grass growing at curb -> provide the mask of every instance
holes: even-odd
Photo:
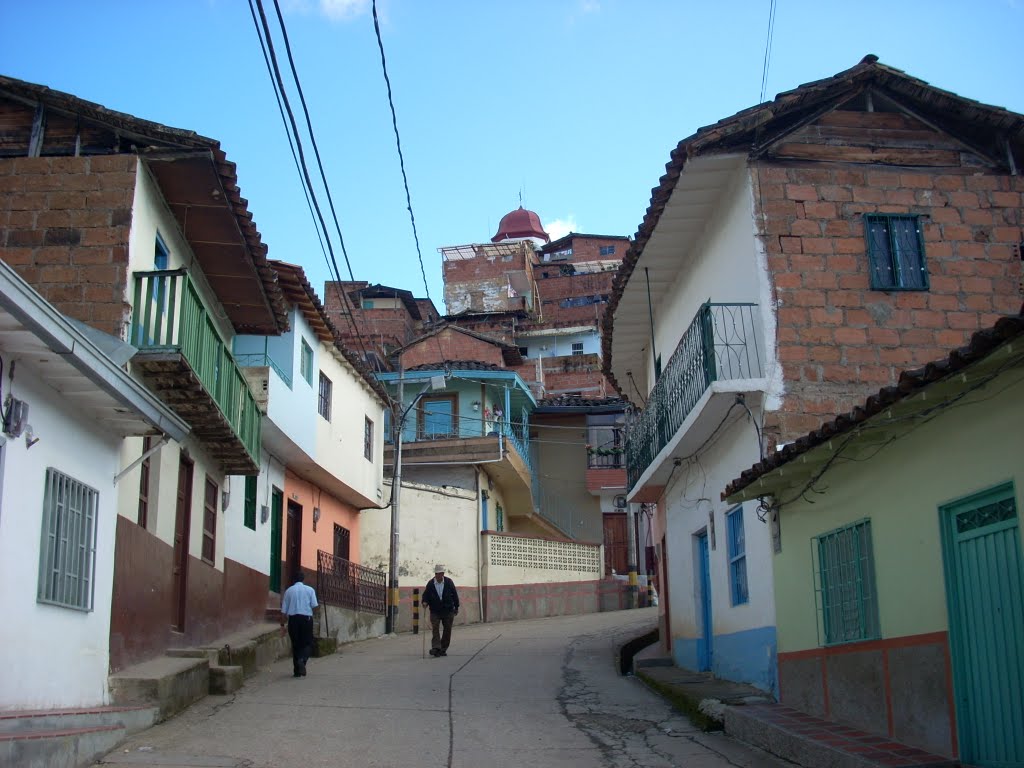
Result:
[[[709,717],[699,711],[699,701],[682,694],[671,686],[666,685],[645,674],[642,670],[637,670],[636,675],[670,702],[674,708],[686,715],[694,725],[705,731],[715,731],[724,729],[724,723]]]

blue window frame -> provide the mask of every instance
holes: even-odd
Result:
[[[608,246],[600,246],[599,251],[599,255],[603,256],[615,254],[616,248],[613,244]]]
[[[727,527],[730,589],[733,605],[746,604],[749,600],[745,550],[745,537],[743,515],[743,507],[740,506],[726,513]]]

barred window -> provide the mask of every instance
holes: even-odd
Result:
[[[733,606],[749,602],[745,547],[745,538],[743,514],[743,507],[739,506],[726,514],[728,534],[728,548],[730,588]]]
[[[928,290],[928,280],[919,217],[911,215],[893,215],[871,214],[864,216],[871,277],[871,288],[875,290]]]
[[[39,602],[86,611],[93,610],[97,525],[98,491],[52,468],[47,468],[45,479],[40,556],[40,567],[37,598]]]
[[[571,354],[574,356],[580,356],[584,354],[584,346],[583,342],[572,342],[571,349]]]
[[[367,417],[365,417],[364,426],[364,457],[368,460],[373,461],[373,440],[374,422]]]
[[[331,408],[332,382],[321,370],[319,378],[318,412],[326,421],[331,421]]]
[[[144,529],[148,527],[148,519],[150,488],[150,483],[151,457],[147,456],[141,463],[140,468],[140,479],[137,521],[138,525]],[[152,447],[153,439],[150,435],[143,438],[142,452],[144,456]]]
[[[877,595],[874,570],[870,520],[866,519],[820,535],[811,550],[817,556],[816,583],[824,644],[828,645],[874,639],[880,636]]]

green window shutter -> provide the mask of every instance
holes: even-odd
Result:
[[[245,482],[244,526],[252,530],[256,529],[257,486],[258,478],[254,476],[246,476]]]

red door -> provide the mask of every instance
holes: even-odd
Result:
[[[187,588],[188,546],[190,528],[193,462],[182,454],[179,463],[172,571],[172,628],[183,633],[185,626]]]

